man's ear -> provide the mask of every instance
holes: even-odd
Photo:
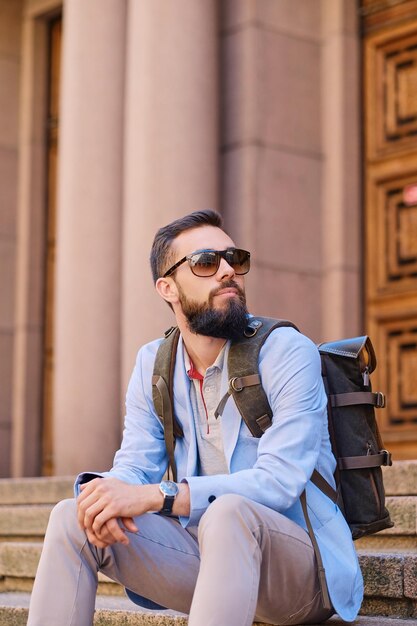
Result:
[[[166,301],[171,304],[178,302],[178,290],[174,280],[168,277],[166,278],[158,278],[155,284],[156,289],[159,295]]]

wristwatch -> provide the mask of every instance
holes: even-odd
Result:
[[[161,492],[164,496],[164,500],[163,505],[160,512],[164,514],[171,514],[172,512],[174,501],[179,492],[179,486],[174,482],[169,480],[165,480],[160,483],[159,488]]]

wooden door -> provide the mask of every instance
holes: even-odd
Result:
[[[374,378],[374,388],[386,392],[387,406],[377,412],[385,446],[393,453],[394,459],[417,458],[417,2],[413,0],[363,0],[361,7],[363,46],[364,144],[364,159],[365,303],[366,327],[376,348],[378,366]]]
[[[46,210],[46,249],[45,278],[43,368],[43,402],[42,447],[42,475],[53,475],[53,396],[53,341],[54,319],[54,286],[55,264],[56,228],[56,200],[59,127],[59,101],[60,81],[62,21],[60,16],[49,23],[49,58],[47,137],[47,187]]]

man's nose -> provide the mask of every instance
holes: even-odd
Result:
[[[219,281],[221,281],[225,278],[229,278],[234,277],[235,273],[235,271],[233,267],[223,258],[221,258],[219,267],[217,272],[216,275]]]

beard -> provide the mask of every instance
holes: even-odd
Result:
[[[246,304],[246,299],[244,290],[233,280],[227,280],[209,294],[208,302],[203,303],[199,303],[188,298],[184,293],[178,283],[177,284],[181,306],[191,332],[211,337],[234,340],[241,338],[247,325],[247,318],[248,312]],[[221,309],[214,308],[213,303],[214,298],[217,293],[226,288],[235,288],[239,296],[228,299],[225,303],[225,306]]]

